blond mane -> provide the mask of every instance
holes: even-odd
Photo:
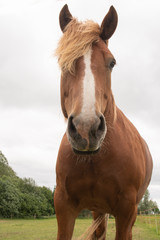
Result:
[[[55,54],[58,58],[58,62],[60,67],[63,73],[64,72],[68,71],[73,74],[74,74],[75,68],[75,63],[76,59],[77,59],[85,54],[91,47],[93,43],[99,41],[100,37],[100,26],[92,21],[88,20],[82,23],[83,22],[78,22],[77,19],[73,18],[71,22],[66,26],[65,31],[58,44]]]

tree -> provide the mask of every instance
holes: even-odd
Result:
[[[6,165],[8,165],[8,162],[6,158],[0,150],[0,162]]]
[[[150,198],[150,194],[148,189],[147,189],[142,199],[139,204],[138,208],[138,212],[139,214],[141,213],[150,214],[154,212],[155,213],[159,213],[159,211],[158,206],[156,202],[149,199]]]
[[[15,217],[19,215],[20,203],[21,195],[19,190],[14,183],[10,177],[4,176],[1,178],[0,179],[0,215],[3,217]]]
[[[51,214],[55,214],[54,206],[53,195],[52,191],[50,189],[43,186],[41,189],[41,191],[47,200],[47,208],[48,214],[53,215]]]
[[[0,150],[0,177],[5,176],[11,176],[15,177],[16,175],[14,171],[12,169],[8,164],[8,162],[6,158]]]
[[[25,179],[20,179],[19,183],[19,187],[22,194],[22,200],[20,214],[21,212],[21,217],[26,216],[34,216],[38,217],[48,215],[53,215],[54,213],[53,203],[52,198],[52,194],[51,190],[45,187],[40,187],[36,186],[35,182],[33,179],[29,178],[23,178]]]
[[[25,216],[34,217],[39,217],[48,215],[52,215],[56,212],[54,210],[53,198],[53,194],[51,190],[45,187],[38,187],[35,182],[32,178],[26,178],[22,179],[18,177],[13,170],[9,165],[7,160],[0,150],[0,217],[27,217]]]

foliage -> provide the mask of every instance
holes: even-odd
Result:
[[[10,177],[2,176],[4,177],[0,178],[0,212],[1,216],[6,217],[8,217],[17,216],[19,212],[20,202],[20,192],[19,190],[14,183]]]
[[[0,150],[0,177],[5,176],[14,176],[12,177],[16,176],[15,172],[13,171],[11,167],[9,167],[8,162],[6,158],[2,153]]]
[[[156,202],[151,200],[152,199],[148,199],[150,198],[150,194],[148,189],[147,189],[142,199],[139,204],[138,209],[138,213],[147,214],[160,213],[158,206]]]
[[[29,217],[39,217],[49,215],[53,215],[54,213],[53,194],[51,190],[45,187],[38,187],[33,179],[29,178],[25,178],[23,179],[19,178],[8,164],[8,162],[4,155],[0,151],[0,216],[5,218],[14,217],[22,217],[20,218]]]

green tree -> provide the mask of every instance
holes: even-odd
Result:
[[[44,215],[46,208],[47,203],[45,202],[47,201],[36,185],[34,180],[30,178],[19,179],[19,188],[21,192],[22,196],[21,200],[21,204],[20,213],[21,217],[30,216],[40,217],[40,216]]]
[[[14,171],[12,169],[8,164],[8,162],[6,158],[2,152],[0,150],[0,177],[5,176],[9,176],[16,177],[16,175]]]
[[[55,212],[54,208],[53,193],[50,189],[43,186],[41,189],[41,191],[47,200],[47,212],[49,215],[53,215]]]
[[[0,215],[4,217],[16,217],[19,215],[19,211],[21,203],[21,195],[19,190],[15,184],[10,177],[4,176],[1,178],[0,179]]]
[[[147,189],[142,199],[139,204],[138,209],[138,213],[148,214],[155,213],[159,213],[159,211],[158,206],[156,202],[151,200],[150,198],[150,194],[148,189]]]
[[[52,191],[49,189],[45,187],[40,187],[36,186],[35,182],[33,179],[29,178],[19,179],[19,187],[22,194],[22,198],[21,209],[20,214],[21,212],[22,216],[34,216],[38,217],[48,215],[53,215],[54,213],[54,208],[53,204]]]
[[[18,177],[9,165],[7,160],[0,150],[0,217],[27,217],[25,216],[34,217],[39,217],[49,215],[53,215],[54,213],[53,194],[51,190],[45,187],[38,187],[35,182],[32,178],[26,178],[22,179]]]

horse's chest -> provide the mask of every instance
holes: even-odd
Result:
[[[79,196],[83,195],[89,195],[94,196],[94,193],[96,189],[97,183],[96,178],[95,180],[94,176],[84,176],[83,174],[81,175],[77,174],[79,175],[73,178],[72,176],[68,176],[66,179],[66,189],[69,195],[75,195]]]
[[[70,194],[74,194],[78,195],[83,194],[88,191],[93,192],[95,188],[96,184],[96,178],[97,178],[94,172],[92,172],[86,169],[80,169],[78,170],[80,171],[76,170],[73,172],[69,173],[67,177],[66,178],[66,188],[68,193]]]
[[[93,205],[93,207],[104,203],[107,204],[107,200],[110,195],[110,191],[114,191],[114,186],[113,182],[111,183],[109,176],[108,178],[107,170],[105,173],[94,168],[94,166],[92,166],[88,168],[83,168],[75,169],[75,171],[70,172],[66,178],[65,185],[65,186],[67,193],[69,199],[73,200],[75,204],[79,205],[83,205],[85,207],[92,208]]]

